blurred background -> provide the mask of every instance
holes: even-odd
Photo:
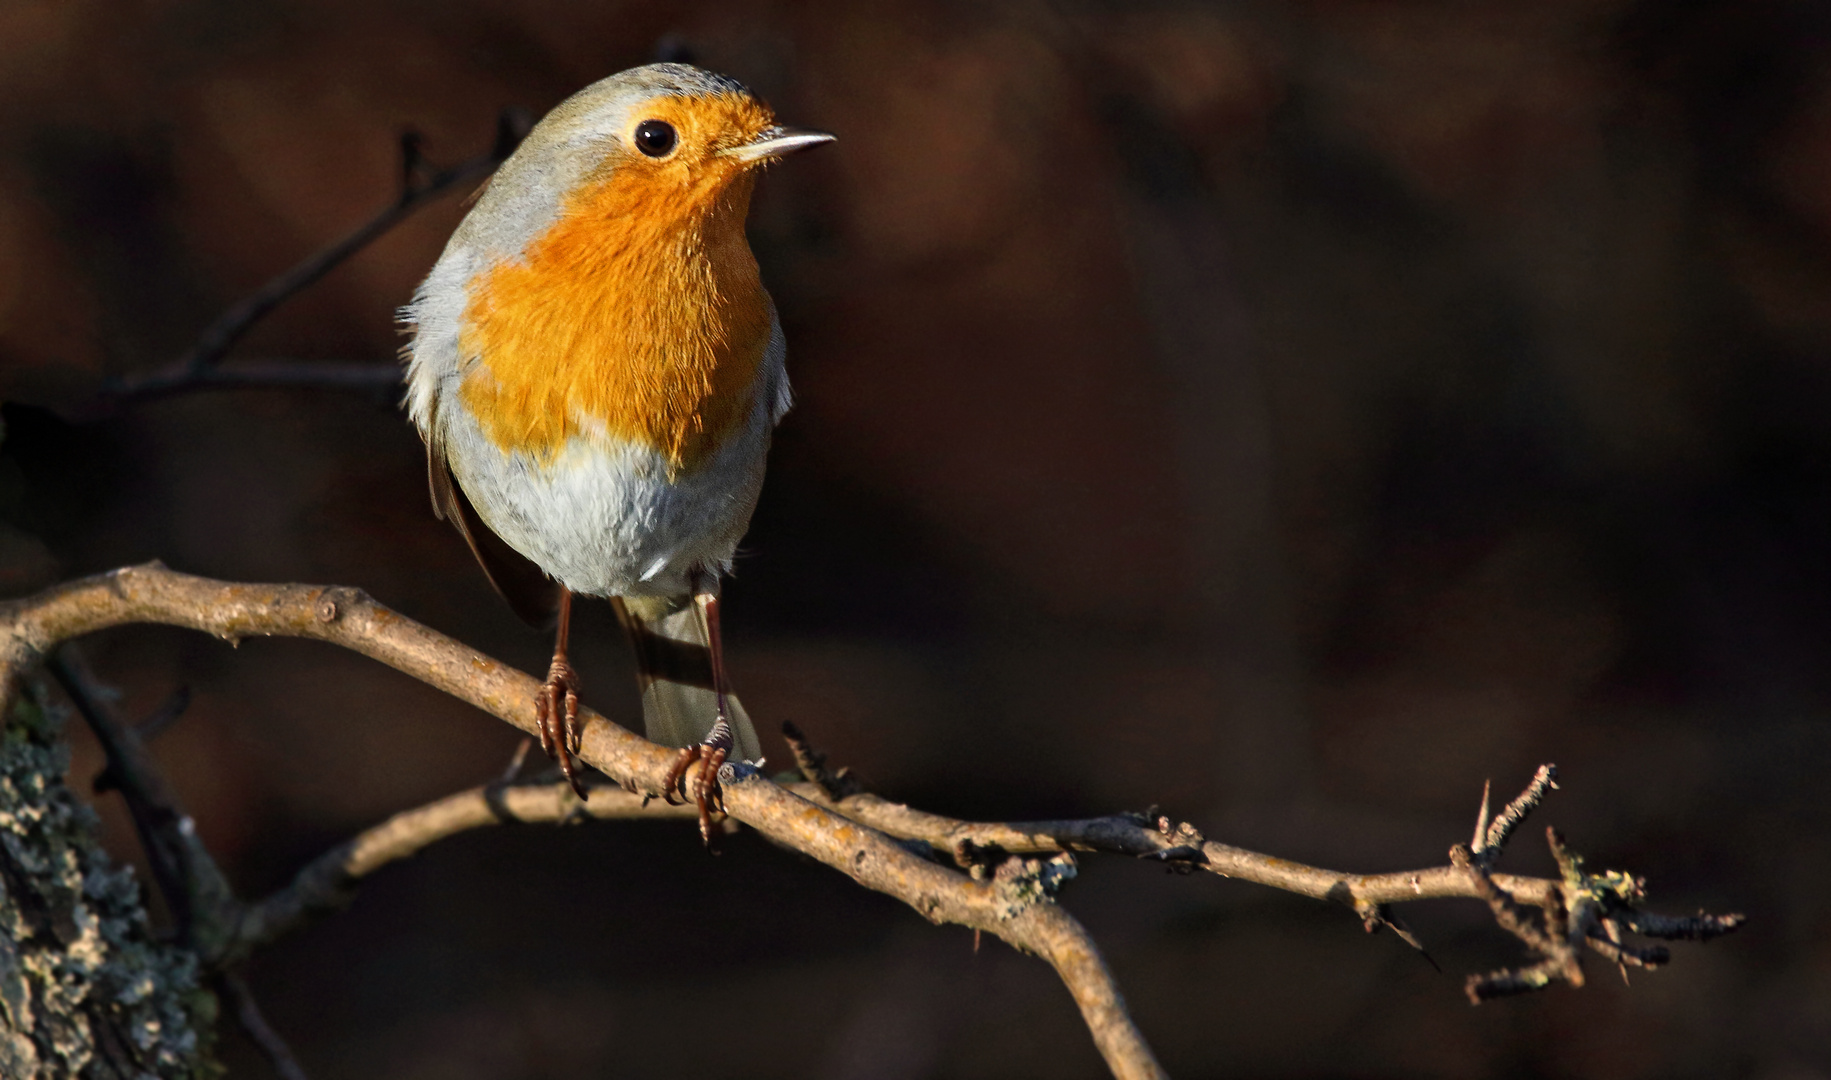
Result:
[[[483,152],[505,105],[540,113],[585,84],[671,49],[749,82],[789,122],[838,132],[839,144],[773,168],[758,189],[751,234],[787,330],[798,405],[782,427],[725,616],[734,674],[778,768],[789,760],[773,729],[789,718],[882,794],[955,816],[1040,818],[1160,806],[1226,841],[1352,871],[1432,866],[1469,831],[1484,779],[1510,795],[1546,760],[1564,779],[1542,814],[1596,864],[1647,875],[1655,910],[1746,910],[1750,927],[1626,985],[1593,957],[1589,986],[1470,1008],[1461,979],[1523,955],[1473,902],[1405,908],[1444,973],[1339,908],[1234,882],[1091,858],[1063,900],[1099,938],[1144,1031],[1176,1077],[1831,1077],[1831,819],[1822,785],[1831,758],[1831,7],[1802,0],[1211,3],[717,3],[364,0],[11,0],[0,9],[0,587],[7,596],[140,559],[223,578],[344,583],[532,672],[549,644],[516,622],[427,503],[421,445],[388,392],[207,391],[97,410],[105,380],[168,366],[219,310],[377,212],[398,190],[403,129],[439,164]],[[352,910],[256,958],[249,977],[314,1077],[1097,1077],[1104,1073],[1068,997],[1045,965],[912,912],[746,834],[709,858],[686,823],[502,829],[455,838],[369,882]],[[245,894],[282,883],[304,859],[389,813],[496,776],[518,741],[508,727],[357,656],[298,641],[221,642],[144,627],[93,638],[87,655],[136,715],[188,684],[196,701],[156,750]],[[463,212],[458,192],[416,215],[259,325],[230,358],[388,363],[401,341],[393,318]],[[616,719],[637,715],[624,643],[604,605],[589,605],[575,637],[589,702]],[[1536,826],[1514,843],[1506,869],[1550,872]],[[223,1051],[238,1077],[270,1072],[232,1030]],[[124,816],[103,799],[113,850],[135,857]],[[100,758],[77,732],[74,784],[85,790]]]

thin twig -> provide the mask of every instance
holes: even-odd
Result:
[[[284,1040],[267,1022],[246,982],[240,975],[230,972],[223,972],[214,981],[219,992],[231,1005],[238,1024],[271,1064],[275,1072],[284,1080],[309,1080],[308,1075],[299,1063]]]
[[[1472,859],[1467,848],[1458,844],[1450,850],[1450,858],[1453,865],[1464,872],[1471,882],[1478,896],[1488,903],[1499,925],[1540,952],[1550,953],[1558,949],[1559,943],[1534,921],[1534,916],[1521,905],[1510,892],[1495,882],[1479,861]]]
[[[1707,941],[1734,931],[1746,922],[1746,916],[1735,913],[1718,915],[1700,911],[1696,916],[1673,917],[1647,912],[1634,911],[1618,916],[1626,928],[1643,936],[1666,940],[1684,940]]]
[[[500,776],[498,782],[505,785],[515,782],[520,775],[534,742],[532,738],[524,736],[519,742],[503,772]]]
[[[223,311],[171,367],[145,375],[118,380],[104,388],[104,398],[117,403],[197,388],[296,386],[343,389],[383,388],[400,378],[396,364],[294,364],[281,362],[217,369],[233,345],[266,315],[399,224],[418,209],[450,191],[480,182],[511,154],[528,130],[528,117],[519,109],[505,109],[499,116],[495,138],[487,151],[447,168],[429,172],[419,152],[419,135],[410,131],[401,136],[402,184],[394,200],[362,225],[297,264]]]
[[[321,855],[301,869],[287,885],[242,910],[235,951],[238,957],[299,929],[323,915],[342,909],[354,898],[355,885],[384,866],[409,857],[440,840],[475,828],[504,824],[567,824],[589,820],[634,819],[697,821],[696,806],[672,805],[660,800],[649,801],[610,785],[588,788],[589,800],[581,802],[566,781],[533,785],[498,782],[463,791],[394,816]]]
[[[1600,939],[1592,936],[1587,939],[1587,945],[1620,967],[1633,966],[1647,968],[1662,966],[1671,960],[1670,950],[1663,945],[1643,946],[1638,947],[1629,945],[1621,941],[1615,920],[1605,920],[1604,927],[1609,939]]]
[[[829,800],[837,801],[864,791],[862,785],[843,767],[836,771],[828,769],[826,753],[816,749],[795,724],[785,721],[782,726],[782,731],[795,759],[798,770],[805,780],[818,785]]]
[[[1541,989],[1558,978],[1580,987],[1584,979],[1579,960],[1565,937],[1555,932],[1552,906],[1547,904],[1541,913],[1546,925],[1542,925],[1509,892],[1494,881],[1482,860],[1475,858],[1465,845],[1458,844],[1450,850],[1451,863],[1463,872],[1489,906],[1497,924],[1523,941],[1544,959],[1531,966],[1469,976],[1464,989],[1471,1002],[1477,1004],[1490,999]]]
[[[101,744],[107,764],[97,788],[111,787],[122,793],[157,883],[178,928],[179,937],[208,962],[221,953],[233,924],[237,903],[227,881],[147,753],[135,729],[121,722],[114,714],[74,645],[65,644],[50,658],[49,669]]]
[[[1504,847],[1513,832],[1537,806],[1541,804],[1549,791],[1556,788],[1556,765],[1541,765],[1524,791],[1512,801],[1487,826],[1482,847],[1477,853],[1497,852]],[[1486,805],[1486,793],[1484,789],[1484,812]]]
[[[815,786],[809,793],[858,822],[900,838],[923,841],[967,867],[985,856],[1043,854],[1064,851],[1100,852],[1152,859],[1316,898],[1336,901],[1358,910],[1364,906],[1435,898],[1479,896],[1462,872],[1451,866],[1375,874],[1359,874],[1315,867],[1208,840],[1187,824],[1154,825],[1142,815],[1118,814],[1089,819],[999,823],[966,822],[922,811],[865,792],[834,801],[821,798]],[[1492,876],[1518,898],[1533,904],[1556,902],[1558,882],[1547,879],[1500,874]]]

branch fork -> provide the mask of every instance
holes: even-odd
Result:
[[[1555,766],[1542,765],[1526,790],[1490,823],[1487,818],[1488,793],[1485,788],[1472,845],[1457,844],[1449,850],[1451,864],[1464,873],[1476,894],[1488,903],[1498,925],[1520,939],[1539,958],[1536,963],[1468,977],[1464,990],[1472,1003],[1543,989],[1560,980],[1575,988],[1585,984],[1580,951],[1587,945],[1615,964],[1625,980],[1627,966],[1654,968],[1670,961],[1670,950],[1663,945],[1635,946],[1623,941],[1623,929],[1654,937],[1705,940],[1731,932],[1746,921],[1742,914],[1711,915],[1704,912],[1692,919],[1673,919],[1641,912],[1637,906],[1646,898],[1645,880],[1620,871],[1586,872],[1583,861],[1555,828],[1546,828],[1547,841],[1561,874],[1553,890],[1525,904],[1490,873],[1511,834],[1555,786]]]
[[[787,726],[802,781],[778,785],[748,764],[725,762],[719,774],[730,818],[901,901],[932,922],[967,926],[1044,959],[1058,971],[1115,1078],[1139,1080],[1164,1076],[1090,936],[1054,899],[1077,871],[1076,855],[1095,851],[1157,861],[1183,873],[1202,871],[1344,904],[1372,931],[1388,927],[1416,948],[1420,943],[1391,911],[1398,902],[1437,897],[1477,897],[1540,958],[1529,966],[1472,977],[1466,989],[1474,1002],[1583,978],[1579,952],[1586,945],[1622,967],[1664,964],[1669,950],[1627,944],[1623,932],[1661,939],[1705,940],[1737,929],[1742,915],[1659,916],[1640,910],[1645,883],[1619,871],[1591,874],[1555,831],[1547,834],[1561,870],[1558,880],[1501,874],[1494,869],[1510,836],[1555,785],[1555,769],[1544,765],[1520,796],[1490,820],[1485,795],[1471,842],[1453,847],[1448,866],[1365,876],[1312,867],[1210,840],[1196,826],[1162,815],[1125,813],[1080,820],[976,823],[936,815],[875,796]],[[284,889],[253,903],[237,899],[161,783],[135,729],[115,721],[77,661],[65,653],[51,667],[90,720],[109,755],[108,776],[126,798],[186,937],[212,974],[223,974],[250,951],[348,902],[361,878],[448,835],[507,821],[565,823],[590,818],[695,819],[696,811],[658,801],[675,755],[583,708],[580,758],[610,777],[582,803],[561,783],[500,780],[397,815],[311,862]],[[224,583],[175,573],[155,563],[70,582],[29,598],[0,604],[0,708],[10,705],[40,663],[72,638],[136,621],[186,626],[232,641],[257,634],[312,638],[361,652],[534,734],[536,680],[383,607],[357,589]]]

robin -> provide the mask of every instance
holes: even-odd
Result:
[[[579,679],[566,657],[573,596],[609,597],[636,650],[647,736],[682,749],[665,787],[698,803],[701,832],[709,840],[718,766],[731,754],[760,758],[758,738],[725,678],[719,623],[719,588],[759,496],[772,429],[791,404],[780,324],[744,232],[756,174],[776,158],[832,140],[831,134],[780,126],[769,108],[737,81],[680,63],[634,68],[586,87],[544,117],[494,175],[402,315],[414,335],[407,349],[408,410],[425,442],[434,512],[458,528],[499,593],[529,622],[556,624],[554,656],[535,704],[542,746],[583,798],[573,756],[580,746]]]

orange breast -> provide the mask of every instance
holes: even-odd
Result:
[[[689,471],[715,451],[723,436],[747,416],[770,331],[769,304],[743,230],[753,179],[707,176],[685,186],[631,169],[613,169],[570,201],[558,221],[517,260],[499,264],[473,278],[459,341],[465,355],[481,360],[463,379],[460,397],[498,448],[550,457],[574,434],[604,434],[654,449],[667,457],[673,471]]]

